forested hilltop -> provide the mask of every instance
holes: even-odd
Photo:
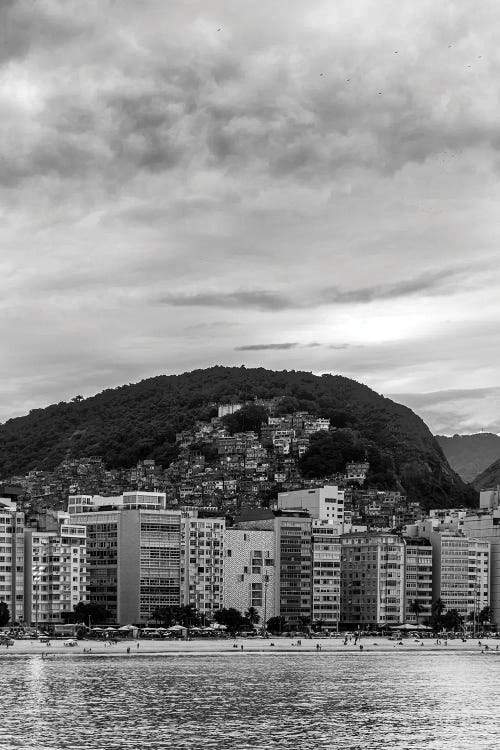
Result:
[[[25,473],[32,469],[52,469],[64,459],[93,455],[101,456],[109,467],[128,467],[145,458],[152,458],[166,466],[177,456],[176,433],[192,426],[196,420],[208,420],[217,413],[216,403],[283,397],[278,408],[282,414],[302,410],[329,419],[344,437],[342,441],[315,440],[302,464],[311,477],[317,472],[317,466],[334,451],[341,451],[340,458],[359,455],[363,450],[372,465],[372,487],[379,482],[384,486],[404,489],[410,498],[438,507],[476,504],[476,494],[449,466],[440,447],[423,421],[409,409],[377,394],[366,386],[344,377],[331,375],[315,376],[309,372],[220,367],[214,367],[178,375],[160,376],[105,391],[87,399],[79,398],[31,411],[29,415],[11,420],[0,426],[0,475],[4,477]]]

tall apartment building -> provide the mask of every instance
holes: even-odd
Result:
[[[279,614],[286,620],[290,628],[301,629],[310,623],[312,611],[311,605],[312,599],[312,519],[306,511],[277,511],[274,523],[276,538],[276,557],[278,577]]]
[[[340,618],[341,559],[341,541],[336,527],[326,521],[312,520],[312,610],[311,615],[313,623],[320,623],[326,626],[333,626],[338,629]]]
[[[276,581],[276,537],[273,529],[242,529],[233,527],[226,529],[224,536],[224,608],[233,607],[244,613],[251,607],[257,610],[260,620],[259,624],[263,626],[269,619],[277,614],[275,593]]]
[[[24,617],[24,513],[17,510],[15,502],[8,498],[0,498],[0,602],[5,602],[10,612],[11,622],[22,621]]]
[[[414,624],[422,624],[430,618],[432,606],[432,583],[433,579],[432,570],[432,546],[428,538],[418,537],[405,537],[405,611],[404,622]],[[422,607],[418,615],[412,611],[412,605],[415,601]]]
[[[70,613],[80,601],[86,602],[87,595],[86,552],[86,529],[84,525],[72,523],[68,513],[56,512],[53,517],[52,529],[41,530],[26,528],[24,534],[24,555],[25,559],[24,580],[24,622],[32,624],[37,624],[41,626],[63,622],[65,613]]]
[[[357,534],[346,534],[341,536],[342,551],[341,568],[341,619],[344,625],[352,627],[383,627],[402,624],[405,613],[405,544],[396,534],[368,532]]]
[[[490,546],[490,605],[492,612],[492,621],[500,625],[500,503],[500,488],[480,491],[480,510],[468,513],[462,520],[462,530],[469,537],[489,542]]]
[[[181,603],[194,605],[203,617],[212,617],[215,612],[223,607],[224,595],[224,570],[225,518],[199,518],[195,512],[185,513],[182,519],[182,533],[183,545],[181,563]]]
[[[344,507],[344,491],[333,485],[327,485],[323,487],[312,489],[304,489],[278,494],[277,508],[283,512],[300,509],[308,511],[312,518],[330,522],[336,524],[342,524],[345,522]]]
[[[490,603],[490,542],[467,536],[465,532],[465,512],[449,513],[445,517],[435,516],[406,527],[408,536],[425,536],[431,541],[433,556],[433,601],[442,600],[446,610],[455,609],[466,620],[474,611],[478,612]]]
[[[181,605],[182,512],[164,510],[165,498],[164,493],[138,493],[125,493],[120,498],[104,499],[94,497],[91,502],[80,502],[81,498],[70,498],[69,510],[93,508],[91,511],[71,513],[71,521],[85,526],[87,530],[88,585],[88,597],[90,601],[103,605],[110,613],[110,619],[121,624],[147,622],[157,607]]]

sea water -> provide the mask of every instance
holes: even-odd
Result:
[[[497,750],[500,746],[500,655],[475,653],[392,653],[237,654],[204,656],[60,657],[0,657],[0,749],[9,750],[15,748],[43,750],[106,750],[128,748],[151,750],[187,748],[224,748],[266,750],[270,748],[376,750]]]

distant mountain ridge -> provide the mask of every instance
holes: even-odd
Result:
[[[472,485],[478,491],[486,489],[493,489],[500,486],[500,458],[490,465],[473,480]]]
[[[500,436],[492,433],[475,433],[477,434],[464,435],[456,434],[451,437],[437,435],[436,439],[441,447],[450,465],[461,477],[466,482],[475,482],[476,478],[492,464],[500,458]]]
[[[166,466],[177,454],[176,433],[193,425],[197,419],[209,419],[215,415],[214,404],[239,399],[285,397],[283,409],[307,411],[330,419],[333,425],[349,428],[378,449],[393,475],[395,485],[406,491],[410,499],[421,500],[425,506],[444,507],[477,504],[476,494],[450,467],[439,445],[421,418],[408,408],[378,394],[363,384],[338,375],[316,376],[308,372],[267,370],[263,368],[227,367],[218,366],[176,375],[163,375],[102,392],[94,396],[30,411],[29,415],[11,420],[0,426],[0,477],[26,473],[29,469],[52,469],[65,458],[98,455],[111,467],[128,467],[145,458],[152,458]]]

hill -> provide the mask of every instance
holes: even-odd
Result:
[[[437,435],[436,439],[441,447],[446,458],[451,467],[458,473],[465,482],[471,482],[488,467],[500,457],[500,436],[492,433],[476,433],[478,434],[462,435],[456,434],[451,437]]]
[[[474,479],[472,486],[478,491],[485,489],[491,489],[500,486],[500,459],[497,459]]]
[[[426,506],[444,507],[476,504],[476,495],[449,466],[439,445],[423,421],[408,408],[383,397],[360,383],[337,375],[316,376],[307,372],[217,367],[176,375],[160,376],[106,391],[86,399],[75,399],[32,411],[26,416],[10,420],[0,426],[0,477],[24,473],[31,469],[52,469],[63,459],[93,455],[101,455],[109,467],[127,467],[144,458],[152,458],[166,465],[177,455],[176,433],[191,426],[198,419],[210,419],[216,412],[214,404],[237,399],[284,397],[279,408],[283,411],[306,410],[319,416],[329,417],[332,424],[348,432],[351,443],[356,440],[378,461],[384,484],[391,478],[395,489],[403,488],[411,499],[422,500]]]

